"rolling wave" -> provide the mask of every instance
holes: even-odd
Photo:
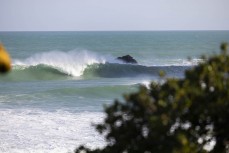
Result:
[[[174,76],[176,77],[182,75],[185,70],[190,67],[184,66],[153,66],[147,67],[149,66],[136,65],[126,64],[110,63],[106,63],[104,64],[95,64],[89,65],[83,70],[82,75],[78,76],[71,75],[58,67],[57,67],[41,64],[34,66],[22,66],[16,65],[13,67],[13,71],[6,76],[7,80],[13,81],[34,80],[47,80],[66,79],[70,78],[69,79],[78,77],[85,78],[101,77],[108,78],[130,77],[147,76],[158,76],[158,72],[161,70],[165,71],[168,76]]]
[[[149,66],[134,64],[126,64],[116,60],[114,57],[100,56],[92,52],[86,51],[74,51],[66,52],[56,51],[52,51],[34,55],[24,60],[14,60],[13,65],[13,71],[6,76],[2,80],[16,81],[29,80],[51,80],[71,78],[103,77],[108,78],[128,77],[145,76],[158,76],[158,72],[161,70],[165,71],[169,76],[178,76],[182,75],[185,70],[190,67],[185,65],[177,66],[172,65],[160,66]]]

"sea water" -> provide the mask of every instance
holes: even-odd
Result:
[[[106,143],[103,137],[96,132],[92,124],[102,122],[105,116],[103,112],[103,106],[112,104],[115,99],[123,101],[122,95],[137,91],[140,85],[147,85],[152,81],[158,81],[158,72],[161,70],[165,71],[168,77],[183,78],[185,70],[191,68],[201,62],[201,55],[211,55],[219,53],[219,46],[221,42],[229,42],[229,31],[174,31],[154,32],[147,31],[143,32],[0,32],[0,40],[5,46],[12,58],[13,69],[10,73],[0,76],[0,152],[6,153],[11,152],[39,153],[62,152],[71,152],[78,146],[83,144],[91,148],[103,147]],[[129,54],[137,60],[139,64],[128,64],[118,60],[115,58]]]

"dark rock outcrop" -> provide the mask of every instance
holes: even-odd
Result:
[[[124,55],[126,56],[118,57],[117,58],[117,59],[123,61],[124,63],[137,64],[137,62],[133,57],[129,55]]]

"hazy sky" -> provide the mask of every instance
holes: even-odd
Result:
[[[62,31],[69,30],[67,31],[108,30],[229,30],[229,0],[0,0],[0,31]]]

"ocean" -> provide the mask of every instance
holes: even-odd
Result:
[[[95,131],[93,124],[102,122],[105,115],[103,111],[104,106],[109,106],[116,99],[123,101],[122,95],[137,91],[140,85],[148,86],[150,82],[159,80],[158,73],[161,70],[165,71],[167,77],[182,78],[185,70],[191,68],[201,62],[201,55],[213,55],[220,52],[219,47],[222,42],[229,42],[229,31],[151,31],[107,32],[0,32],[0,40],[11,55],[13,68],[11,72],[5,75],[0,75],[0,153],[7,153],[11,152],[18,153],[52,153],[56,152],[61,153],[72,152],[78,145],[83,144],[91,148],[101,147],[106,144],[104,138]],[[138,64],[128,64],[118,60],[115,58],[129,54],[138,61]]]

